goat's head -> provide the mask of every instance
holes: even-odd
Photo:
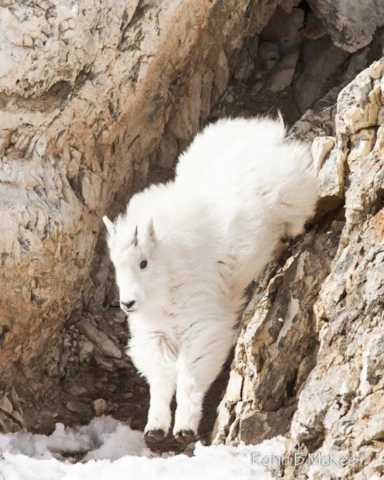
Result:
[[[143,229],[137,225],[130,229],[127,219],[119,217],[116,223],[111,222],[107,217],[102,217],[108,232],[108,242],[111,259],[115,267],[116,279],[120,296],[120,305],[125,314],[137,312],[148,306],[161,304],[165,300],[164,296],[167,295],[167,269],[161,257],[161,250],[159,246],[159,241],[156,235],[154,224],[152,218]]]

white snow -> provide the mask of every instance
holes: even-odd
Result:
[[[110,417],[100,417],[92,421],[89,425],[75,428],[67,428],[58,423],[54,432],[48,436],[28,433],[0,434],[0,480],[142,480],[174,480],[178,479],[215,480],[268,480],[273,478],[271,472],[259,462],[252,462],[252,458],[264,458],[267,465],[269,458],[283,457],[286,441],[283,437],[277,437],[255,446],[241,445],[237,447],[221,446],[204,446],[200,443],[196,444],[192,457],[182,454],[171,456],[156,457],[146,448],[143,437],[143,432],[134,430]],[[80,461],[73,463],[77,455]]]

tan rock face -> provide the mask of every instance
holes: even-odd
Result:
[[[338,95],[335,145],[325,157],[320,173],[323,181],[323,197],[342,196],[345,188],[345,206],[329,212],[320,223],[291,245],[287,254],[262,278],[244,315],[244,324],[237,346],[227,393],[220,407],[215,441],[236,442],[242,439],[252,444],[283,432],[291,439],[292,451],[299,445],[303,454],[318,453],[346,458],[346,465],[330,475],[320,464],[285,468],[284,478],[295,478],[304,473],[310,478],[371,478],[382,473],[382,464],[376,461],[382,456],[384,433],[384,339],[383,335],[384,263],[383,240],[384,226],[384,157],[379,113],[383,107],[383,59],[360,74]],[[315,138],[313,150],[320,158],[333,142],[327,139]],[[340,170],[335,167],[336,158],[343,164]]]
[[[361,2],[353,1],[344,2],[343,0],[307,0],[310,6],[318,17],[322,20],[323,24],[330,34],[335,44],[349,52],[354,52],[370,43],[376,30],[384,25],[384,3],[373,0],[366,0]]]

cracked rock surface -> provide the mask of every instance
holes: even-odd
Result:
[[[334,139],[315,137],[313,151],[323,159],[320,177],[323,173],[322,198],[337,198],[337,202],[323,205],[322,216],[304,237],[295,241],[275,266],[270,267],[257,286],[243,318],[243,327],[237,344],[226,393],[220,407],[215,441],[230,443],[241,441],[255,443],[278,434],[285,434],[291,440],[291,455],[299,449],[304,458],[311,454],[331,455],[347,459],[345,466],[331,471],[320,464],[291,466],[280,472],[285,478],[331,479],[335,478],[352,479],[380,478],[383,473],[384,410],[384,250],[383,246],[384,186],[383,112],[384,108],[384,60],[379,60],[361,73],[338,94]],[[332,171],[334,179],[339,178],[330,191],[327,179]],[[327,153],[319,147],[322,141]],[[303,125],[298,121],[296,132]]]

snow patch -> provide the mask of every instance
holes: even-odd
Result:
[[[54,431],[50,436],[20,432],[11,434],[0,435],[0,453],[7,452],[13,454],[20,454],[41,459],[62,458],[75,454],[87,454],[87,459],[100,459],[107,458],[113,461],[125,455],[137,455],[148,454],[149,450],[145,446],[142,432],[133,430],[109,416],[102,416],[91,421],[90,425],[72,428],[65,427],[59,422]]]
[[[194,479],[203,480],[207,478],[211,480],[272,480],[273,476],[267,467],[257,462],[252,462],[252,458],[283,456],[286,448],[286,439],[279,437],[266,441],[256,446],[204,446],[200,443],[196,444],[193,456],[180,455],[157,457],[145,446],[143,432],[134,430],[110,417],[99,417],[86,426],[67,428],[61,424],[57,424],[54,432],[48,436],[21,432],[17,433],[0,435],[0,480],[96,480],[126,480],[132,478],[136,480],[159,480]],[[71,463],[66,457],[71,457],[71,462],[80,454],[81,462]]]

